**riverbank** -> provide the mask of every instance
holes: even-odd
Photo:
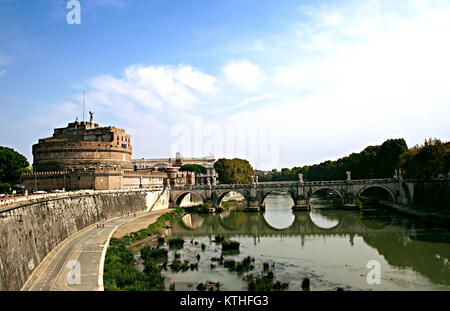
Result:
[[[379,202],[382,206],[386,208],[397,212],[403,214],[410,216],[417,217],[425,221],[433,222],[446,225],[450,225],[450,215],[442,214],[443,213],[426,212],[408,207],[404,205],[387,201],[380,200]]]
[[[185,211],[179,208],[161,215],[153,222],[146,227],[135,232],[130,232],[120,238],[112,238],[106,254],[104,266],[104,287],[106,291],[119,291],[126,290],[134,291],[138,290],[141,291],[164,290],[164,279],[161,274],[161,268],[155,264],[149,263],[142,272],[136,269],[134,255],[131,249],[131,245],[135,245],[141,241],[153,236],[159,237],[167,222],[181,216]]]
[[[158,211],[152,214],[148,214],[135,219],[135,220],[128,222],[117,228],[112,237],[119,239],[133,232],[136,232],[140,230],[148,228],[148,226],[157,221],[158,217],[164,214],[174,211],[176,209],[169,209],[165,210]]]

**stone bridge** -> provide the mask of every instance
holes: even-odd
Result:
[[[185,196],[189,194],[199,197],[206,203],[210,203],[213,208],[219,206],[221,201],[225,195],[233,191],[239,193],[246,199],[249,209],[258,210],[264,206],[264,201],[267,195],[273,192],[287,192],[293,198],[295,210],[309,209],[309,201],[312,195],[321,190],[330,190],[338,195],[344,205],[350,205],[354,204],[356,199],[369,189],[377,188],[386,193],[390,201],[403,203],[405,197],[404,188],[402,182],[399,178],[385,179],[352,180],[324,181],[304,182],[302,176],[299,176],[299,181],[277,182],[259,182],[256,180],[251,184],[242,184],[228,185],[230,184],[172,187],[170,194],[170,207],[177,207]]]

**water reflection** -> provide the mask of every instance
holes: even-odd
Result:
[[[310,213],[310,218],[313,223],[318,227],[324,229],[330,229],[335,227],[339,225],[340,221],[340,216],[342,215],[338,212],[334,211],[320,211],[312,210]]]
[[[275,195],[269,194],[264,201],[266,209],[264,214],[264,218],[268,225],[276,229],[283,229],[287,228],[291,226],[295,219],[294,215],[291,211],[291,207],[295,204],[289,194]]]
[[[181,222],[188,228],[190,229],[194,229],[202,227],[204,223],[204,218],[197,214],[186,214],[181,218]]]
[[[233,212],[227,211],[218,215],[218,218],[219,222],[223,228],[231,231],[235,231],[241,229],[244,224],[248,222],[248,218],[246,213],[240,212]]]
[[[227,211],[221,214],[187,215],[180,220],[172,224],[172,235],[196,240],[209,245],[211,256],[220,254],[220,247],[212,242],[217,234],[241,242],[241,257],[249,255],[256,257],[261,262],[269,260],[277,263],[277,274],[285,281],[292,281],[290,288],[294,290],[299,289],[294,281],[301,279],[305,274],[314,277],[313,288],[320,289],[331,289],[339,283],[354,289],[393,290],[450,290],[449,260],[450,256],[450,237],[448,229],[424,224],[415,219],[392,213],[380,208],[357,211],[348,211],[324,209],[314,209],[310,212],[291,212],[292,202],[284,196],[267,197],[265,213],[247,213],[235,211]],[[375,259],[381,263],[382,273],[382,284],[374,287],[366,283],[366,262]],[[184,276],[180,274],[170,277],[177,278],[206,278],[214,276],[210,270],[208,258],[205,257],[204,270]],[[233,276],[228,276],[226,271],[217,270],[217,278],[230,279],[227,290],[241,290],[243,285]],[[195,249],[186,249],[186,256],[195,256]]]

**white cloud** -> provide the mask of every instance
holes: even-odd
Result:
[[[0,77],[1,77],[6,74],[7,71],[5,70],[0,70]]]
[[[102,106],[116,107],[124,105],[151,108],[160,111],[165,111],[170,112],[187,110],[191,109],[194,104],[205,103],[202,96],[214,93],[216,90],[216,79],[210,75],[199,71],[189,66],[132,66],[125,69],[123,75],[117,78],[110,75],[103,75],[95,77],[89,81],[89,86],[91,90],[89,93],[90,100],[95,104]]]
[[[257,91],[263,82],[264,78],[264,74],[260,67],[250,62],[245,60],[235,61],[225,66],[222,70],[226,80],[228,82],[233,86],[242,89],[246,91]]]

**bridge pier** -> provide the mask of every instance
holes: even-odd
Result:
[[[292,208],[293,211],[306,211],[310,210],[310,208],[309,199],[304,196],[300,196],[300,197],[294,199],[294,201],[295,205]]]
[[[248,200],[248,205],[245,211],[254,212],[259,212],[261,207],[261,205],[259,201],[255,198],[252,198]]]

